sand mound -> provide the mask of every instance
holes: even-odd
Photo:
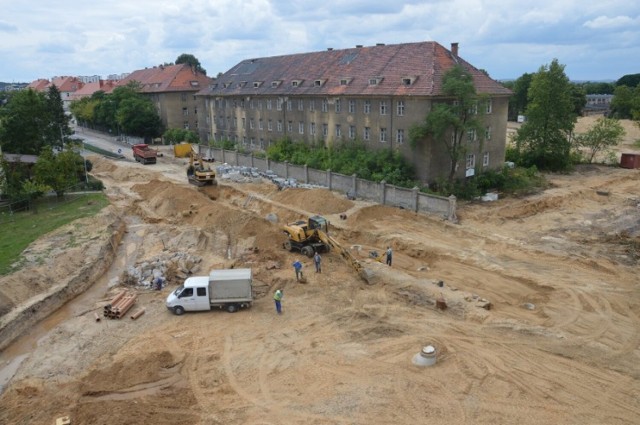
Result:
[[[323,215],[340,213],[348,210],[354,206],[353,202],[343,198],[328,190],[292,188],[283,191],[274,195],[272,199],[278,202],[308,211],[311,213]]]

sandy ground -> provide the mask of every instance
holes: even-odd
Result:
[[[458,224],[398,209],[348,199],[324,190],[291,189],[280,192],[270,182],[234,183],[223,181],[215,188],[196,188],[185,183],[185,162],[166,155],[155,166],[96,158],[93,173],[104,181],[114,207],[81,229],[99,236],[110,223],[121,221],[127,224],[112,265],[88,292],[75,299],[66,310],[52,314],[51,325],[22,361],[0,398],[0,424],[54,424],[57,417],[69,416],[74,424],[530,424],[637,424],[640,417],[640,292],[638,275],[640,256],[640,171],[592,165],[580,167],[575,174],[548,176],[553,187],[532,197],[459,205]],[[233,314],[215,311],[174,316],[164,307],[164,299],[181,281],[174,277],[162,292],[139,289],[137,307],[147,311],[139,320],[95,320],[94,316],[120,288],[118,278],[127,267],[178,252],[185,252],[202,257],[202,270],[223,267],[252,267],[257,298],[252,308]],[[323,273],[315,274],[310,260],[282,249],[281,223],[315,214],[326,215],[334,225],[333,236],[354,253],[374,276],[371,284],[364,283],[337,254],[323,255]],[[66,228],[30,246],[33,259],[45,252],[64,274],[74,258],[53,256],[52,246],[60,246],[62,235],[74,235],[74,229]],[[429,343],[437,348],[437,363],[429,368],[413,365],[412,357]],[[389,245],[395,249],[392,268],[367,258],[369,249],[381,251]],[[284,288],[284,315],[277,316],[270,296],[276,288]],[[296,259],[302,259],[308,284],[296,284],[291,264]],[[20,291],[21,299],[42,290],[35,280]],[[491,310],[479,308],[478,299],[491,301]],[[92,250],[74,256],[91,262]],[[435,300],[443,298],[448,309],[436,309]],[[632,134],[620,149],[630,152]],[[1,284],[18,286],[10,275]],[[277,215],[279,223],[268,222],[267,215]],[[34,259],[33,271],[42,269]]]

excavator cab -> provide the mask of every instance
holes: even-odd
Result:
[[[320,230],[326,233],[328,233],[328,229],[329,223],[324,217],[317,215],[316,215],[309,218],[308,227],[309,230]]]

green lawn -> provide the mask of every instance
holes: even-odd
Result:
[[[42,236],[60,227],[77,219],[92,216],[110,203],[102,192],[98,192],[80,196],[68,202],[52,204],[48,203],[44,204],[42,198],[36,212],[21,212],[9,216],[5,211],[0,218],[0,276],[16,271],[10,266],[19,259],[22,252],[28,245]]]

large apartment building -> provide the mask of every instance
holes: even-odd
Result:
[[[465,176],[465,169],[501,166],[504,160],[508,101],[510,91],[459,57],[457,43],[452,45],[450,51],[434,41],[392,45],[358,46],[353,48],[244,60],[219,77],[208,88],[201,91],[207,111],[207,125],[210,129],[209,140],[230,140],[250,150],[264,150],[274,141],[287,137],[293,140],[329,145],[341,142],[361,141],[373,149],[393,149],[399,151],[414,165],[421,181],[428,182],[447,175],[450,163],[445,146],[426,139],[413,148],[409,142],[409,130],[413,124],[421,122],[430,111],[433,103],[446,100],[442,92],[442,77],[446,71],[456,65],[462,65],[473,77],[477,93],[488,96],[491,101],[486,105],[484,142],[480,143],[475,136],[469,140],[469,153],[466,159],[466,167],[460,167],[460,176]]]
[[[118,86],[123,86],[134,80],[141,85],[141,92],[149,97],[155,105],[162,122],[165,128],[182,128],[199,132],[201,127],[197,116],[202,113],[201,98],[195,97],[196,93],[204,88],[209,87],[214,80],[197,71],[187,64],[180,64],[176,65],[162,65],[134,71],[118,82]]]

